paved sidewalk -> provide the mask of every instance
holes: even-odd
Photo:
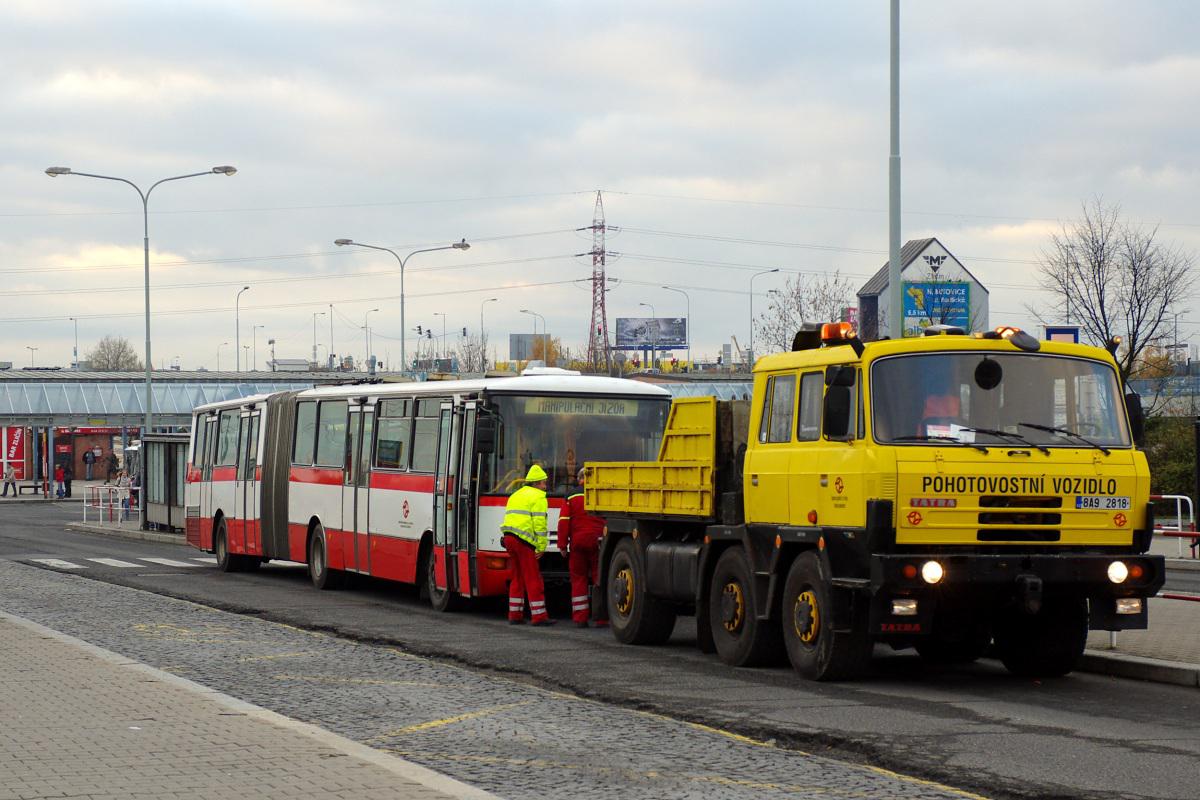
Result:
[[[4,724],[0,731],[0,800],[61,797],[82,798],[205,798],[239,800],[258,798],[330,798],[431,800],[449,798],[484,800],[495,796],[415,764],[250,704],[0,611],[0,674],[6,678],[0,696]]]

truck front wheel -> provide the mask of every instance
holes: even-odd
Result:
[[[722,661],[733,666],[758,666],[778,658],[782,649],[778,624],[771,620],[757,619],[753,595],[752,570],[742,547],[731,547],[721,554],[715,566],[710,586],[708,614],[713,642],[719,657]]]
[[[792,564],[785,583],[782,613],[783,636],[789,658],[795,671],[805,678],[821,681],[832,681],[855,678],[867,669],[871,652],[871,643],[863,626],[856,623],[847,631],[834,630],[835,602],[830,581],[824,576],[820,559],[815,551],[808,551],[798,556]]]
[[[1058,677],[1073,671],[1083,653],[1088,635],[1088,617],[1086,600],[1082,598],[1047,599],[1037,615],[1028,615],[1015,611],[1009,612],[996,622],[994,639],[998,656],[1007,669],[1014,674],[1023,677]]]
[[[646,588],[645,570],[634,539],[625,538],[617,544],[608,569],[608,605],[610,624],[616,638],[624,644],[660,644],[668,640],[676,624],[676,611],[660,599],[649,594]]]

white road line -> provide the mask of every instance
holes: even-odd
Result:
[[[164,558],[148,557],[139,557],[139,560],[148,562],[164,566],[178,567],[199,568],[198,564],[182,561]]]
[[[191,560],[207,564],[216,564],[217,560],[215,556],[205,556],[203,557],[192,557]]]
[[[134,563],[111,558],[86,558],[86,560],[112,567],[125,568],[136,568],[141,566],[141,565]]]
[[[28,560],[59,569],[86,569],[85,566],[76,564],[68,561],[54,558],[36,558]]]

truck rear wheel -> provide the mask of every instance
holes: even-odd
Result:
[[[798,556],[792,564],[785,583],[782,612],[783,636],[789,658],[795,671],[805,678],[821,681],[832,681],[850,679],[861,675],[868,667],[871,651],[871,642],[863,627],[855,624],[850,631],[835,631],[833,625],[835,601],[830,582],[823,573],[821,562],[816,552],[808,551]]]
[[[996,622],[995,639],[998,656],[1010,672],[1021,677],[1058,677],[1073,671],[1083,653],[1088,633],[1088,617],[1086,600],[1082,598],[1046,599],[1038,615],[1028,615],[1012,611]]]
[[[709,625],[717,654],[722,661],[733,666],[758,666],[778,658],[782,648],[778,624],[771,620],[757,619],[753,592],[752,571],[744,550],[735,546],[724,551],[718,559],[713,572],[709,594]]]
[[[675,610],[661,600],[650,595],[646,589],[645,570],[635,542],[630,538],[624,538],[617,545],[608,569],[608,606],[610,625],[617,640],[626,644],[660,644],[668,640],[674,628],[677,616]]]

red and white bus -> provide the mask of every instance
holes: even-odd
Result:
[[[509,575],[508,556],[499,543],[505,503],[534,462],[549,473],[550,532],[584,461],[656,459],[669,407],[670,393],[653,385],[622,379],[579,375],[561,370],[531,370],[519,377],[457,381],[351,385],[260,395],[202,406],[194,410],[186,486],[187,541],[215,555],[223,571],[249,570],[272,558],[305,563],[317,588],[333,588],[346,573],[359,573],[419,585],[437,609],[447,609],[461,597],[504,596]],[[566,577],[566,568],[552,541],[542,565],[547,578]]]

